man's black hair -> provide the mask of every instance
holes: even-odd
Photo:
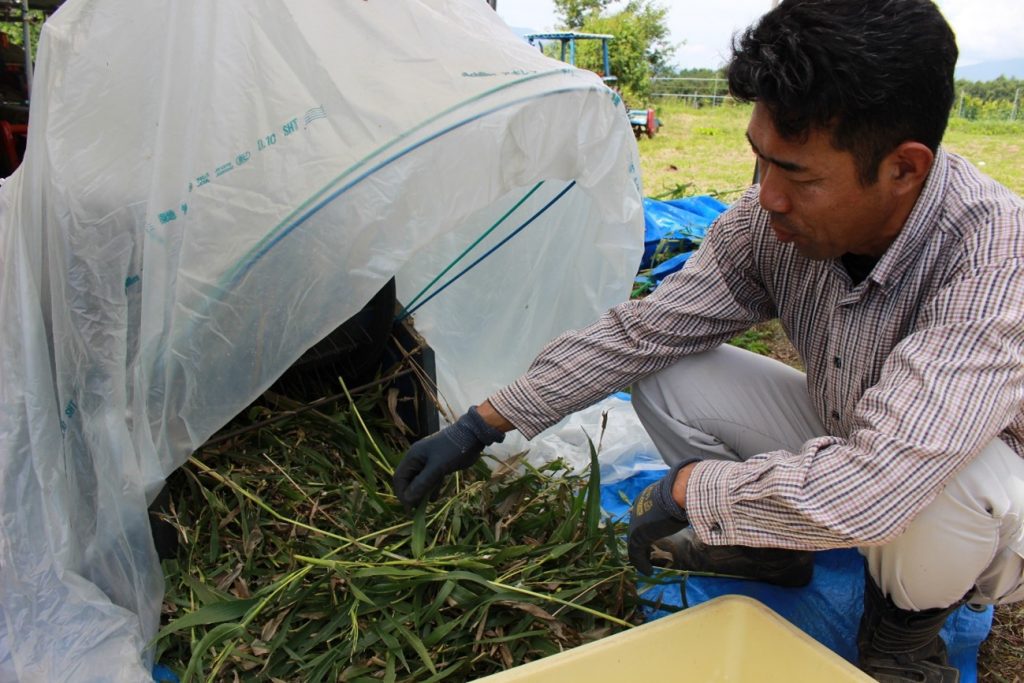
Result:
[[[935,4],[929,0],[785,0],[734,40],[733,55],[727,69],[730,91],[739,101],[757,101],[768,108],[778,133],[787,139],[801,138],[813,128],[831,130],[833,147],[852,153],[863,185],[875,183],[881,160],[904,141],[918,141],[936,152],[945,130],[954,97],[954,69],[958,54],[954,34]]]

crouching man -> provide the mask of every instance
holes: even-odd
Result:
[[[634,385],[634,406],[671,470],[634,500],[629,537],[630,560],[643,572],[651,571],[651,552],[675,568],[739,575],[786,585],[803,585],[812,577],[811,551],[856,546],[866,559],[865,605],[858,642],[861,668],[882,681],[957,681],[938,634],[948,614],[962,603],[991,604],[1024,600],[1024,201],[940,146],[954,97],[955,38],[931,0],[785,0],[736,39],[727,75],[733,97],[754,104],[746,136],[758,162],[759,182],[714,223],[695,257],[647,298],[618,305],[589,327],[561,335],[547,345],[523,376],[437,434],[412,445],[395,475],[396,494],[410,506],[437,490],[445,475],[472,464],[484,448],[515,428],[528,437],[623,386]],[[778,317],[807,369],[806,374],[723,343],[752,324]]]

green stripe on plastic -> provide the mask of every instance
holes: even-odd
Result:
[[[403,318],[408,315],[408,311],[418,302],[421,297],[483,240],[496,229],[544,184],[544,181],[540,181],[512,207],[484,232],[465,249],[447,266],[404,306],[399,318]]]

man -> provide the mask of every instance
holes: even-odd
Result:
[[[746,136],[758,160],[760,181],[718,220],[686,267],[646,299],[620,304],[588,328],[553,339],[523,376],[438,434],[413,445],[395,475],[396,493],[411,506],[438,488],[445,474],[473,463],[483,448],[514,427],[530,438],[565,415],[633,382],[636,411],[672,470],[638,497],[631,512],[629,556],[641,571],[650,572],[653,544],[663,547],[675,568],[735,574],[797,586],[810,580],[810,550],[857,546],[866,559],[865,609],[858,640],[861,667],[881,680],[956,681],[938,633],[947,615],[965,601],[987,604],[1024,600],[1024,202],[939,146],[953,99],[954,35],[930,0],[785,0],[737,39],[727,74],[734,97],[755,103]],[[754,323],[778,317],[807,367],[807,375],[722,343]]]

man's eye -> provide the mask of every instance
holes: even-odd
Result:
[[[815,185],[819,183],[820,179],[816,178],[812,178],[808,179],[790,179],[795,185],[803,187],[810,187]]]

